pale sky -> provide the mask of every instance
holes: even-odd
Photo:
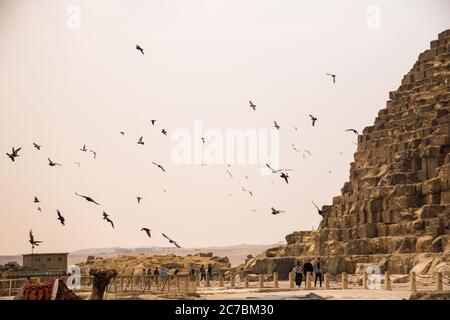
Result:
[[[357,137],[343,130],[353,128],[360,130],[373,123],[379,109],[384,107],[390,91],[396,90],[419,55],[439,33],[449,28],[450,1],[389,1],[205,0],[155,0],[151,1],[87,0],[0,0],[0,197],[0,254],[29,253],[28,232],[31,227],[37,239],[44,241],[35,252],[72,251],[83,248],[104,247],[168,246],[160,232],[166,233],[185,247],[277,242],[293,231],[317,228],[320,219],[311,203],[330,204],[348,178]],[[289,185],[277,176],[260,175],[260,165],[234,165],[229,169],[235,178],[229,178],[224,165],[175,165],[171,160],[172,141],[170,135],[175,129],[192,130],[195,119],[209,129],[272,129],[274,119],[280,124],[280,167],[293,169]],[[80,29],[68,29],[66,8],[76,4],[81,10]],[[380,29],[369,28],[367,9],[371,4],[380,9]],[[14,164],[6,155],[12,146],[23,147]],[[75,196],[74,191],[92,197],[102,205],[96,206]],[[117,224],[114,230],[100,217],[104,209]],[[311,151],[313,156],[305,159],[290,146],[293,142],[297,148]],[[63,228],[56,219],[57,207],[64,214],[67,224]],[[97,159],[79,150],[84,144],[97,152]],[[145,226],[152,229],[153,236],[150,240],[139,229]],[[320,119],[313,129],[308,116],[310,112]],[[47,158],[62,163],[63,167],[48,167]],[[41,200],[42,213],[38,212],[33,201],[35,195]],[[167,175],[152,165],[152,161],[164,164]],[[276,216],[270,213],[270,206],[287,212]],[[327,73],[337,73],[337,83],[333,84]],[[254,112],[247,105],[250,99],[259,107]],[[43,145],[39,152],[32,147],[33,141]],[[144,136],[145,146],[135,144],[140,136]],[[241,186],[253,191],[254,197],[242,191]],[[144,49],[144,56],[135,49],[136,43]],[[150,119],[158,119],[155,128],[150,125]],[[160,133],[162,127],[169,131],[168,137]],[[136,201],[138,194],[144,198],[140,206]]]

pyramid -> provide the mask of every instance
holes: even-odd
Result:
[[[285,276],[297,259],[303,260],[320,256],[324,258],[329,272],[334,273],[345,272],[354,273],[360,264],[376,263],[386,270],[397,273],[407,273],[426,258],[431,259],[427,269],[450,261],[450,233],[448,229],[450,218],[450,67],[450,29],[439,34],[438,39],[431,42],[430,48],[419,55],[418,60],[404,77],[398,90],[389,93],[389,98],[384,109],[380,110],[373,125],[366,127],[358,138],[358,147],[351,164],[349,181],[344,183],[340,195],[333,198],[332,205],[322,206],[323,218],[317,231],[297,231],[285,237],[288,245],[268,250],[256,260],[253,271],[260,273],[277,271]]]

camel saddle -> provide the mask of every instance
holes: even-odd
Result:
[[[62,279],[55,279],[44,282],[28,282],[24,285],[16,296],[15,296],[14,300],[80,300],[81,298],[76,295],[73,291],[68,288]]]

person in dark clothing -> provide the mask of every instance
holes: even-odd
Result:
[[[318,279],[320,283],[320,287],[322,287],[322,277],[324,270],[324,265],[320,258],[321,257],[318,257],[314,265],[314,276],[315,274],[314,286],[316,287],[317,281]]]
[[[212,280],[212,273],[213,269],[211,264],[208,264],[207,271],[209,281],[210,280]]]
[[[194,266],[194,264],[190,264],[189,267],[189,273],[191,281],[195,281],[196,279],[196,274]]]
[[[153,274],[155,275],[153,276],[159,276],[159,272],[158,267],[156,267]]]
[[[307,273],[309,272],[313,272],[314,270],[313,266],[310,259],[308,259],[306,263],[303,266],[303,272],[305,280],[305,284],[306,284],[307,278]]]
[[[296,266],[294,267],[295,277],[295,281],[296,285],[300,288],[301,287],[303,271],[303,267],[301,261],[298,261]]]
[[[200,281],[201,281],[205,280],[206,282],[206,270],[203,264],[200,268],[199,273],[200,271],[200,277],[201,275]]]

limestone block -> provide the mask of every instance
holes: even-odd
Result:
[[[433,237],[430,235],[426,235],[428,236],[423,236],[418,238],[416,244],[416,252],[429,252],[429,250],[433,241]]]
[[[440,236],[436,238],[435,238],[431,244],[431,246],[428,251],[429,252],[441,252],[443,247],[443,238],[444,237]]]
[[[421,193],[425,195],[433,193],[437,193],[441,191],[441,182],[439,178],[434,178],[423,182],[422,184]]]
[[[428,219],[437,217],[437,214],[443,211],[444,207],[445,206],[437,205],[425,205],[415,211],[415,215],[420,219]]]
[[[415,237],[391,237],[391,238],[388,244],[388,249],[390,253],[409,253],[414,252],[415,249],[416,239]]]
[[[429,205],[433,205],[433,204],[437,205],[441,203],[440,197],[441,199],[441,194],[439,193],[432,193],[434,194],[429,194],[426,196],[425,203]]]
[[[407,208],[415,207],[417,203],[418,197],[415,195],[406,195],[408,196],[391,197],[388,202],[389,209],[394,210],[399,210]]]
[[[373,238],[377,236],[377,230],[376,225],[372,224],[364,224],[358,226],[358,234],[359,238],[363,239],[364,238]]]
[[[450,191],[445,191],[440,194],[441,196],[441,204],[450,204]]]

